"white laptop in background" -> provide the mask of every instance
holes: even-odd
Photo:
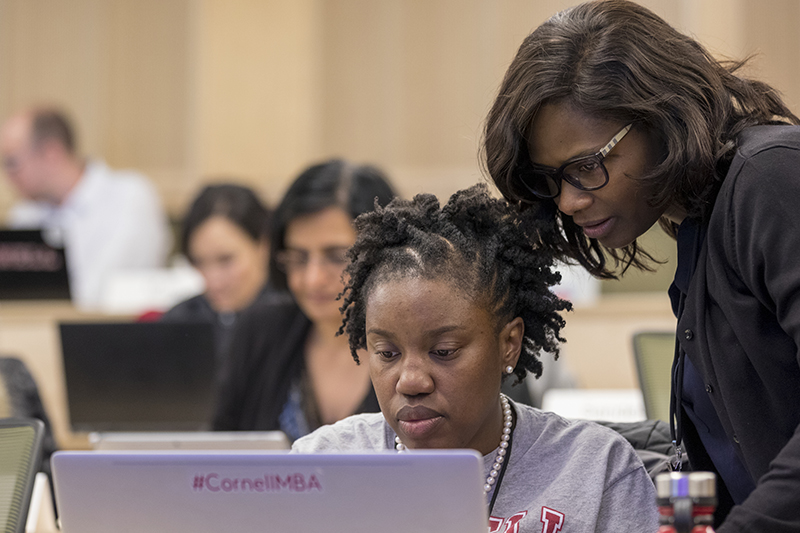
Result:
[[[201,431],[197,432],[95,432],[89,434],[89,442],[94,450],[217,450],[287,450],[291,447],[287,436],[281,431],[257,431],[211,432]]]
[[[643,396],[640,389],[549,389],[543,393],[542,410],[554,412],[568,419],[578,419],[598,421],[625,423],[643,421],[646,417]]]
[[[180,264],[169,268],[133,269],[116,270],[107,276],[99,304],[99,310],[107,314],[139,315],[147,311],[160,310],[165,311],[182,301],[204,292],[206,285],[201,274],[185,261]]]
[[[482,488],[483,460],[476,451],[450,450],[400,453],[391,452],[363,454],[217,453],[186,452],[170,453],[57,452],[51,457],[56,498],[63,533],[163,532],[210,533],[230,532],[243,533],[376,533],[486,533],[488,521],[486,503]]]

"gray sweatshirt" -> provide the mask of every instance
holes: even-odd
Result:
[[[628,442],[614,431],[591,422],[567,420],[559,416],[524,405],[513,403],[518,419],[513,435],[511,456],[489,522],[489,533],[623,532],[652,533],[658,529],[656,499],[654,487],[643,465]],[[324,426],[295,442],[291,451],[298,453],[393,450],[395,434],[379,412],[352,416],[329,426]],[[497,450],[484,457],[486,476],[490,470]]]

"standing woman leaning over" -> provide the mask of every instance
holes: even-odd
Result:
[[[636,239],[657,222],[678,241],[678,269],[669,293],[679,322],[673,378],[674,438],[685,446],[693,469],[717,471],[720,500],[716,521],[720,531],[800,531],[800,366],[797,361],[800,338],[800,130],[797,119],[769,85],[739,76],[743,62],[718,62],[703,47],[639,5],[622,0],[586,3],[552,16],[524,40],[508,71],[486,123],[484,148],[488,173],[505,196],[550,224],[537,237],[563,259],[577,261],[598,278],[616,278],[630,266],[647,270],[649,256],[637,247]]]
[[[379,411],[379,407],[366,370],[353,364],[347,339],[336,334],[342,320],[338,298],[343,289],[342,275],[347,262],[346,253],[357,237],[352,222],[357,216],[374,208],[376,202],[385,206],[395,194],[383,173],[375,167],[335,159],[306,168],[292,184],[274,212],[269,265],[269,283],[286,296],[259,303],[242,316],[234,332],[230,355],[231,371],[220,395],[214,423],[216,430],[282,430],[293,440],[319,427],[355,413]]]

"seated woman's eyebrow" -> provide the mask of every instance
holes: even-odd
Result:
[[[433,336],[455,331],[465,330],[466,328],[459,324],[454,324],[428,330],[424,330],[420,333],[427,336]],[[365,332],[368,334],[382,335],[383,336],[390,337],[394,335],[392,332],[379,328],[370,328]]]
[[[448,325],[433,329],[424,331],[425,334],[432,335],[438,335],[455,331],[461,331],[467,329],[463,325],[459,324],[455,324],[451,325]]]
[[[369,328],[366,332],[367,335],[373,334],[374,335],[379,335],[385,337],[392,337],[394,334],[390,331],[379,328]]]

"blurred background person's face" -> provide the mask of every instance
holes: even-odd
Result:
[[[356,235],[349,215],[342,208],[332,207],[315,213],[295,218],[287,226],[284,239],[284,248],[279,259],[287,278],[287,286],[304,314],[315,324],[324,323],[336,324],[341,323],[340,304],[336,297],[343,291],[342,274],[347,261],[346,256],[347,249],[354,244]]]
[[[4,126],[0,135],[0,154],[2,158],[3,169],[9,180],[24,197],[35,200],[41,200],[46,175],[42,153],[31,143],[31,135],[30,120],[23,116],[12,117]]]
[[[255,298],[266,282],[268,248],[265,241],[255,240],[239,226],[222,216],[214,216],[207,219],[195,229],[189,240],[189,256],[192,263],[202,275],[206,284],[206,297],[214,310],[218,312],[235,312],[246,308]]]

